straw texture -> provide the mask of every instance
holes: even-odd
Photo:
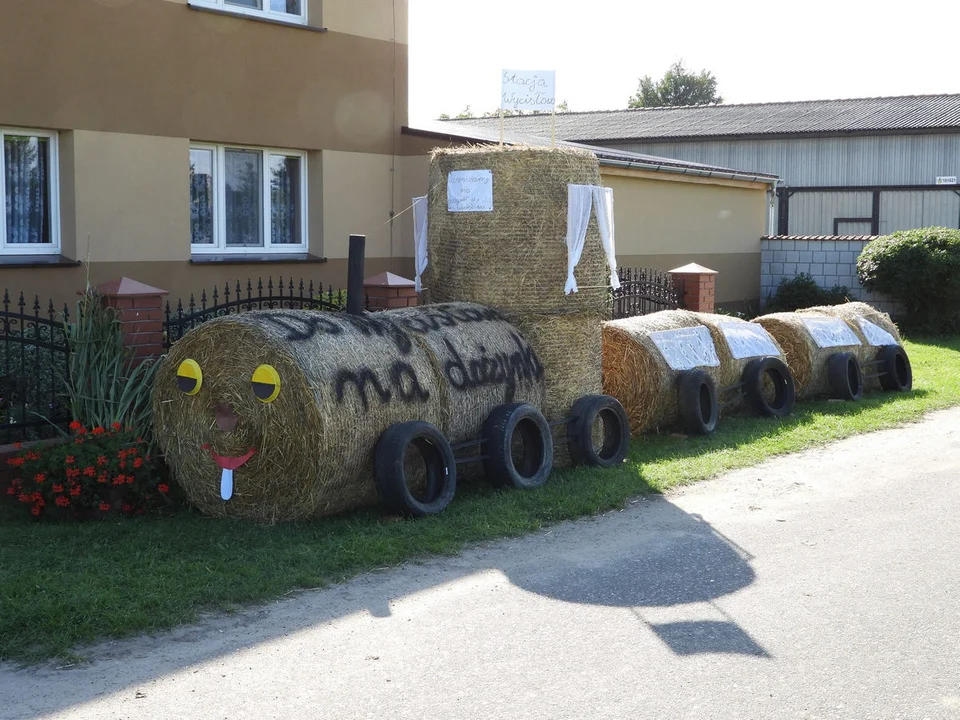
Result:
[[[787,364],[794,376],[797,400],[829,394],[830,389],[827,367],[828,358],[838,352],[852,352],[859,356],[863,349],[861,345],[819,348],[803,322],[803,315],[796,313],[774,313],[756,318],[752,321],[761,325],[770,333],[785,353]],[[818,313],[807,313],[814,316]]]
[[[876,360],[879,348],[870,345],[857,319],[862,317],[885,330],[892,335],[898,344],[903,344],[898,328],[888,314],[882,312],[863,302],[850,302],[832,306],[817,306],[798,311],[802,314],[842,318],[863,344],[854,351],[862,364],[871,363]],[[877,367],[869,365],[863,368],[865,377],[864,384],[864,391],[873,391],[882,389],[879,377],[866,377],[876,375]]]
[[[416,419],[434,422],[454,442],[478,435],[480,423],[495,406],[509,401],[543,402],[543,368],[532,349],[499,313],[476,305],[454,304],[360,316],[306,311],[261,311],[214,319],[190,332],[172,347],[158,372],[154,401],[156,434],[168,463],[192,503],[205,513],[271,522],[335,513],[377,501],[372,469],[374,447],[383,431],[393,423]],[[235,472],[234,497],[226,503],[219,498],[220,469],[202,446],[208,442],[219,456],[238,457],[253,447],[257,454]],[[274,365],[281,379],[281,392],[272,403],[260,403],[251,390],[251,375],[260,364]],[[197,361],[204,373],[199,394],[187,397],[177,388],[177,367],[187,358]],[[215,417],[216,406],[229,406],[239,419],[232,433],[219,430]]]
[[[680,372],[671,369],[660,351],[649,337],[652,332],[675,329],[697,327],[703,324],[693,312],[679,310],[671,310],[635,317],[605,322],[603,328],[602,380],[604,392],[618,399],[627,413],[633,434],[665,429],[679,420],[676,383]],[[712,376],[720,388],[720,368],[702,368]]]
[[[594,215],[591,219],[582,256],[575,273],[581,291],[570,295],[563,294],[567,275],[566,233],[567,229],[568,184],[601,185],[597,157],[588,151],[563,148],[477,146],[433,150],[429,175],[429,218],[428,231],[429,263],[425,277],[432,303],[459,300],[481,303],[509,313],[550,314],[595,311],[603,316],[609,304],[609,272]],[[491,169],[493,176],[493,212],[448,212],[447,179],[451,171]]]

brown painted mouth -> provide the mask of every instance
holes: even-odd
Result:
[[[233,471],[241,467],[256,454],[256,449],[252,448],[244,455],[235,457],[227,457],[219,455],[213,451],[209,443],[206,443],[200,448],[208,451],[211,456],[221,469]]]

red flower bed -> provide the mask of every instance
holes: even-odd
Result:
[[[132,429],[115,424],[109,428],[97,427],[88,429],[76,421],[70,425],[72,442],[35,448],[8,459],[7,463],[15,474],[4,492],[36,518],[83,519],[120,515],[138,515],[172,508],[175,503],[166,469],[161,462],[150,454],[147,443]]]

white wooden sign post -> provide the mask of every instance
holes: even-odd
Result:
[[[520,111],[550,111],[555,121],[555,71],[535,71],[503,70],[501,76],[500,141],[502,146],[504,134],[504,110]]]

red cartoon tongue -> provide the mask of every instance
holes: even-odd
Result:
[[[201,445],[201,449],[207,450],[211,456],[220,467],[225,470],[235,470],[243,465],[255,455],[256,451],[253,447],[244,455],[237,457],[226,457],[216,454],[212,449],[209,443]]]

